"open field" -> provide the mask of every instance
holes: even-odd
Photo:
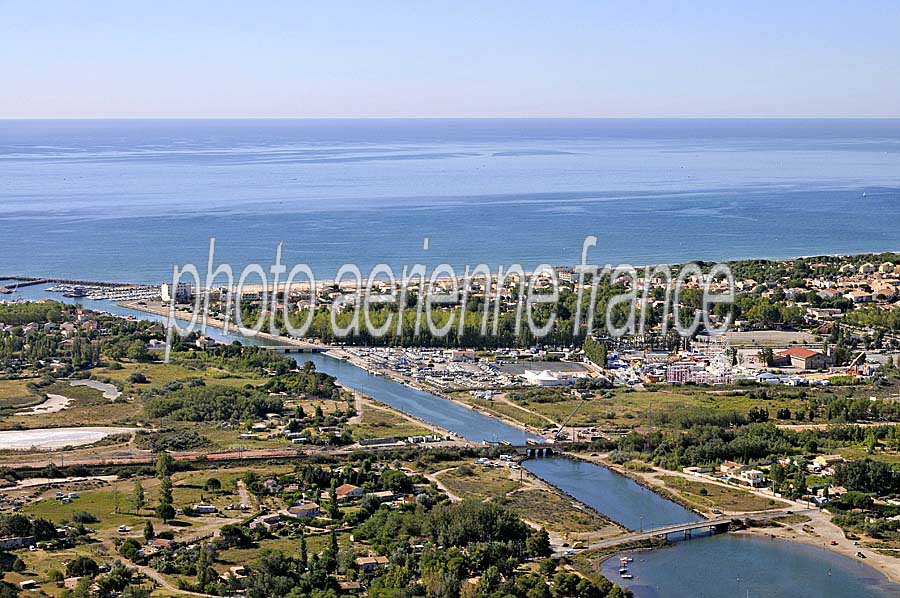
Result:
[[[509,419],[531,427],[539,429],[552,424],[548,419],[535,412],[512,403],[507,403],[496,400],[490,401],[483,399],[474,398],[466,395],[464,401],[481,409]]]
[[[438,480],[447,487],[449,491],[458,496],[479,499],[490,499],[502,497],[522,486],[519,481],[513,480],[510,476],[513,472],[507,468],[487,468],[476,465],[466,465],[447,471],[437,476]]]
[[[605,533],[612,535],[621,532],[620,528],[591,510],[576,507],[571,500],[559,494],[538,488],[529,488],[509,493],[497,503],[514,511],[527,520],[545,528],[560,532]]]
[[[72,386],[66,381],[58,381],[42,389],[42,392],[59,395],[73,399],[66,409],[52,413],[44,413],[29,415],[12,415],[0,421],[0,428],[9,429],[18,427],[33,428],[71,426],[74,421],[83,426],[133,425],[141,421],[141,407],[134,402],[118,401],[114,403],[104,397],[102,392],[86,386]]]
[[[746,414],[751,407],[767,408],[773,418],[779,408],[786,407],[794,411],[804,409],[809,401],[805,398],[779,395],[771,398],[753,398],[743,389],[709,391],[697,388],[668,388],[656,390],[635,391],[627,389],[618,389],[611,398],[597,396],[580,407],[569,424],[579,426],[598,426],[603,425],[631,427],[648,424],[648,412],[652,411],[652,425],[665,427],[670,413],[684,407],[705,408]],[[580,403],[578,399],[568,399],[552,402],[523,401],[513,393],[509,393],[509,397],[520,407],[558,422],[565,421]],[[520,416],[514,409],[504,412],[524,424],[546,426],[546,421],[533,419],[534,415]],[[776,392],[767,389],[772,395]]]
[[[43,400],[43,395],[32,392],[28,387],[28,383],[35,381],[31,379],[18,379],[16,380],[0,380],[0,410],[15,410],[20,408],[37,404]]]
[[[206,368],[200,369],[179,364],[121,362],[121,369],[99,369],[94,372],[96,378],[102,379],[107,378],[118,384],[123,386],[125,394],[134,393],[141,390],[162,388],[167,384],[176,380],[183,380],[189,378],[202,378],[209,383],[215,382],[220,385],[242,387],[246,384],[261,384],[266,381],[263,379],[240,375],[217,368]],[[138,384],[128,382],[128,377],[135,372],[142,372],[149,382]]]
[[[369,403],[364,410],[359,423],[345,426],[351,433],[355,441],[371,438],[398,437],[417,436],[430,434],[433,432],[428,428],[411,422],[400,415],[389,410],[373,406]]]
[[[196,537],[219,527],[230,520],[242,517],[236,510],[231,518],[223,517],[225,505],[239,503],[240,499],[234,483],[227,480],[216,470],[210,470],[201,478],[181,473],[173,474],[173,495],[175,508],[181,508],[202,502],[218,506],[221,514],[197,517],[178,516],[170,525],[163,524],[152,512],[158,501],[159,481],[154,478],[142,478],[141,483],[145,492],[145,508],[136,512],[133,496],[135,480],[120,480],[107,484],[103,483],[98,489],[79,491],[79,497],[68,503],[55,499],[52,491],[48,490],[23,510],[27,514],[48,519],[58,524],[69,522],[79,513],[88,513],[98,521],[85,524],[97,530],[101,539],[108,539],[131,536],[139,536],[146,520],[152,519],[157,532],[170,529],[175,533],[175,539]],[[214,493],[205,492],[202,483],[210,477],[219,477],[223,482],[222,491]],[[121,534],[116,531],[120,525],[125,525],[132,529],[129,533]]]
[[[738,488],[731,488],[715,484],[689,480],[678,476],[659,476],[665,487],[679,495],[683,499],[694,504],[703,510],[714,508],[730,512],[746,512],[767,510],[786,506],[786,504],[779,501],[758,496]]]

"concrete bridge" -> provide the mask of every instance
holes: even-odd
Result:
[[[765,521],[792,514],[807,514],[816,512],[816,508],[805,510],[784,510],[735,516],[721,517],[682,524],[670,525],[642,531],[635,532],[589,544],[579,550],[607,548],[629,543],[656,538],[667,539],[670,534],[681,534],[684,539],[691,538],[691,533],[698,530],[709,531],[715,534],[728,532],[732,525],[744,520]]]
[[[554,453],[552,446],[540,445],[524,445],[520,446],[511,446],[518,454],[527,458],[552,456]]]
[[[323,353],[333,349],[331,347],[309,343],[296,343],[298,344],[276,345],[261,345],[262,348],[265,348],[276,352],[289,354],[292,353]]]

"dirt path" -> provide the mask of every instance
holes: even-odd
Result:
[[[130,561],[126,561],[127,565],[136,569],[145,576],[169,592],[180,595],[203,597],[207,597],[211,595],[181,589],[174,585],[163,575],[149,566],[136,564]],[[105,550],[107,554],[116,555],[117,551],[115,546],[110,539],[105,539],[100,542],[100,546]]]
[[[460,502],[462,499],[457,495],[450,491],[440,480],[438,476],[458,468],[455,466],[452,467],[446,468],[431,474],[424,474],[424,477],[430,481],[436,484],[439,489],[447,495],[452,502]]]
[[[178,595],[182,595],[202,597],[207,597],[212,595],[184,590],[177,587],[170,582],[167,578],[151,567],[143,565],[138,565],[130,562],[129,565],[134,567],[147,577],[151,579],[167,591]]]
[[[245,484],[243,480],[238,480],[236,483],[236,487],[239,495],[241,504],[247,505],[251,507],[255,505],[258,506],[257,502],[254,496],[250,493]]]
[[[559,428],[561,424],[546,416],[519,405],[508,399],[505,393],[498,393],[493,396],[493,400],[497,402],[502,403],[513,408],[527,413],[533,416],[544,420],[555,428]],[[520,421],[520,426],[523,425]]]
[[[363,412],[364,404],[363,397],[362,393],[356,391],[352,391],[354,400],[354,409],[356,413],[353,417],[349,418],[347,422],[349,424],[357,424],[361,423]]]

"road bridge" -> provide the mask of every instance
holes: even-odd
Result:
[[[727,532],[734,525],[744,520],[762,521],[769,520],[792,514],[806,514],[813,513],[817,509],[808,509],[806,510],[783,510],[734,516],[721,517],[686,523],[659,527],[652,529],[636,532],[592,543],[580,549],[581,550],[608,548],[624,544],[657,538],[664,539],[673,534],[681,534],[686,538],[691,537],[691,532],[700,530],[721,533]]]

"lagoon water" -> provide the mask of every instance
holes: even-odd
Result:
[[[600,237],[592,256],[597,262],[666,263],[682,260],[786,256],[900,249],[900,120],[267,120],[263,121],[0,121],[0,276],[17,274],[155,283],[170,277],[173,264],[195,263],[205,271],[209,236],[218,238],[217,260],[239,268],[250,262],[272,263],[277,242],[284,241],[284,264],[310,263],[319,279],[332,279],[339,264],[355,262],[365,269],[381,261],[398,268],[404,264],[522,264],[527,270],[541,263],[574,264],[586,234]]]
[[[602,571],[609,579],[631,589],[637,598],[742,598],[746,596],[773,598],[884,598],[900,596],[900,587],[886,581],[882,575],[858,561],[841,556],[822,548],[761,537],[727,534],[716,536],[707,536],[676,543],[670,547],[647,552],[629,553],[635,560],[628,566],[635,579],[625,580],[620,578],[618,559],[610,559],[603,564]]]

